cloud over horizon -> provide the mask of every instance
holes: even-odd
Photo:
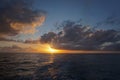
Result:
[[[29,51],[33,52],[37,51],[37,50],[31,47],[29,47],[23,48],[17,45],[13,45],[11,46],[7,47],[9,46],[4,47],[0,47],[0,52],[8,52],[8,51],[13,53],[14,52],[31,52]]]
[[[105,30],[99,29],[95,29],[90,26],[85,26],[79,23],[72,21],[66,21],[64,22],[59,26],[62,27],[62,30],[57,33],[51,32],[49,32],[45,34],[42,36],[41,37],[41,42],[52,44],[54,48],[63,49],[80,50],[108,50],[119,51],[120,47],[120,31],[115,30],[113,29]],[[51,35],[51,33],[53,34],[55,35]]]

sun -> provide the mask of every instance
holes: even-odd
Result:
[[[49,48],[50,53],[51,52],[55,52],[55,50],[50,47]]]
[[[53,53],[57,52],[57,50],[53,48],[52,49],[49,45],[48,47],[48,51],[51,53]]]

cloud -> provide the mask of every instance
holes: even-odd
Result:
[[[32,40],[33,39],[28,39],[23,42],[24,43],[25,43],[28,44],[26,43],[31,44],[39,44],[40,43],[40,39]]]
[[[45,20],[45,16],[46,12],[41,10],[36,10],[31,7],[32,3],[30,1],[20,0],[1,0],[0,3],[0,36],[11,35],[16,35],[20,33],[27,34],[25,33],[29,34],[27,33],[33,33],[37,30],[35,28],[41,25],[42,25],[42,24]]]
[[[35,49],[29,46],[30,47],[23,48],[17,45],[11,45],[13,46],[0,47],[0,52],[13,52],[11,53],[16,52],[36,52],[38,50],[36,49]]]
[[[10,52],[15,52],[13,51],[17,52],[15,51],[21,51],[22,49],[22,48],[16,45],[14,45],[7,47],[8,46],[4,47],[0,47],[0,52],[5,52],[9,51]]]
[[[50,34],[49,33],[45,34],[42,37],[41,35],[41,40],[45,42],[46,43],[50,43],[51,45],[51,42],[54,48],[63,49],[67,49],[84,50],[119,50],[120,48],[119,44],[120,38],[120,31],[112,30],[114,29],[105,30],[99,29],[95,29],[90,26],[85,26],[75,22],[69,21],[65,21],[65,22],[61,24],[62,30],[60,32],[56,33],[53,32],[54,36],[50,36]]]
[[[17,42],[24,43],[24,41],[22,40],[15,40],[11,38],[12,39],[5,37],[7,36],[0,36],[0,44],[3,44],[1,43],[2,41],[5,42],[3,41],[8,42]]]
[[[53,39],[57,36],[57,34],[53,32],[49,32],[47,33],[42,36],[41,37],[40,42],[43,43],[51,43]]]
[[[0,41],[13,41],[9,39],[7,39],[4,37],[0,37]]]
[[[120,26],[120,16],[118,15],[114,15],[116,14],[109,16],[104,20],[98,23],[97,22],[97,26],[107,25],[111,26],[115,26],[113,27],[118,26],[116,27]]]
[[[120,48],[120,43],[115,42],[111,43],[113,42],[106,42],[102,44],[100,48],[102,49],[100,50],[109,50],[118,51]]]

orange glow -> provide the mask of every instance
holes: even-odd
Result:
[[[49,46],[48,49],[49,52],[53,53],[57,52],[57,50],[52,48]]]
[[[104,54],[109,53],[120,53],[120,51],[97,51],[83,50],[71,50],[59,49],[53,48],[49,45],[51,44],[47,44],[35,43],[30,43],[32,44],[26,43],[26,44],[19,42],[9,41],[11,42],[5,41],[0,41],[1,43],[5,43],[3,44],[1,44],[1,48],[4,48],[2,49],[4,50],[0,49],[3,50],[0,52],[15,52],[20,53],[18,52],[32,53],[43,53],[56,54],[56,53],[59,54],[76,54],[74,53],[83,54],[89,54],[87,53],[92,54],[102,54],[106,53]],[[15,48],[15,46],[11,47],[13,45],[19,45],[19,46]]]
[[[37,52],[49,53],[51,54],[55,53],[59,53],[59,50],[52,48],[49,44],[46,44],[39,46],[37,50],[39,51]]]
[[[32,47],[31,47],[29,51],[27,52],[39,53],[43,53],[56,54],[56,53],[59,54],[71,54],[75,53],[84,54],[89,54],[87,53],[92,54],[97,54],[95,53],[100,54],[104,53],[102,54],[107,53],[120,53],[120,51],[96,51],[82,50],[72,50],[58,49],[53,48],[48,44],[39,44],[35,45],[37,44],[32,44]],[[29,45],[27,46],[31,46],[31,44]],[[33,48],[32,52],[31,49],[32,48]],[[23,45],[20,46],[23,47]],[[20,44],[19,43],[19,45],[20,45]],[[24,44],[24,46],[25,46],[25,45]]]
[[[46,50],[47,52],[52,54],[57,53],[61,53],[60,50],[52,48],[49,44]]]
[[[13,28],[15,30],[19,31],[21,33],[30,34],[31,33],[32,34],[36,32],[36,27],[43,25],[42,24],[45,20],[45,16],[41,16],[39,17],[35,17],[33,21],[30,23],[16,22],[11,22],[10,24],[11,28]]]

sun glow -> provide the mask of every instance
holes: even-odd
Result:
[[[31,46],[35,49],[29,48],[31,49],[26,48],[28,49],[25,48],[28,47],[20,43],[19,45],[21,46],[25,46],[23,47],[27,50],[23,52],[27,52],[37,53],[41,53],[54,54],[71,54],[75,53],[84,54],[89,54],[87,53],[92,54],[96,53],[94,54],[98,53],[96,54],[107,53],[120,53],[119,51],[95,51],[81,50],[72,50],[58,49],[54,48],[49,45],[51,44],[37,44],[37,47],[36,44],[32,44],[33,45]],[[28,46],[32,45],[31,44],[29,45]],[[17,51],[16,50],[16,52],[17,52]]]
[[[54,52],[56,51],[52,48],[50,47],[49,46],[48,50],[53,53]]]
[[[48,50],[50,53],[54,53],[58,51],[59,50],[54,49],[49,46],[48,45]]]

